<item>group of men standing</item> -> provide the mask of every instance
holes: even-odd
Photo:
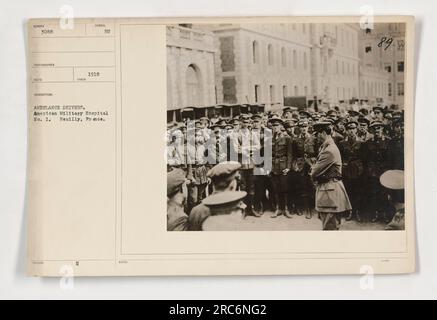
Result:
[[[167,135],[167,166],[171,181],[175,173],[186,180],[186,200],[183,204],[183,212],[187,215],[183,230],[203,230],[202,225],[210,215],[212,207],[220,208],[226,201],[221,194],[218,198],[217,193],[238,191],[244,206],[243,215],[259,217],[269,210],[272,219],[282,215],[290,219],[296,214],[311,219],[316,210],[323,222],[324,229],[338,228],[338,218],[345,214],[347,220],[388,222],[394,214],[379,179],[386,170],[393,169],[403,170],[404,148],[403,112],[388,107],[376,106],[372,108],[363,108],[358,111],[342,111],[336,108],[323,113],[287,107],[279,112],[244,114],[228,119],[218,117],[210,118],[204,117],[194,121],[188,119],[182,124],[169,124]],[[229,196],[236,203],[241,203],[234,194]],[[333,216],[326,214],[339,213]]]

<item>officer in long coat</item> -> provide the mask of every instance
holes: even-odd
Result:
[[[311,178],[315,181],[316,185],[315,205],[322,221],[323,230],[338,230],[341,222],[341,213],[348,211],[352,209],[348,195],[342,181],[342,162],[340,152],[331,136],[332,130],[330,127],[330,122],[318,122],[313,127],[317,135],[317,139],[322,143],[319,152],[316,163],[311,167]]]

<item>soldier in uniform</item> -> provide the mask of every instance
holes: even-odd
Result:
[[[184,210],[184,206],[186,198],[183,191],[183,186],[187,181],[185,176],[185,172],[181,169],[177,168],[167,173],[167,231],[183,231],[187,229],[187,216]]]
[[[309,174],[310,169],[316,156],[316,148],[314,136],[308,133],[308,123],[305,119],[298,122],[299,131],[299,135],[293,138],[292,143],[292,152],[293,156],[292,163],[292,169],[289,175],[289,185],[291,188],[289,194],[289,210],[292,210],[292,214],[296,213],[299,215],[305,214],[308,219],[312,218],[312,213],[310,205],[310,200],[312,199],[313,187]]]
[[[230,162],[223,162],[218,164],[213,167],[208,171],[207,176],[210,179],[212,188],[212,193],[210,194],[215,194],[227,191],[235,191],[237,188],[238,171],[241,167],[241,163],[232,161]],[[201,227],[203,222],[210,214],[210,210],[202,202],[192,209],[189,215],[188,220],[188,231],[202,231]]]
[[[288,175],[292,165],[292,142],[290,137],[284,132],[282,132],[283,120],[277,116],[270,119],[273,127],[272,150],[272,163],[271,180],[273,188],[273,194],[277,206],[275,211],[271,217],[275,218],[283,213],[288,218],[292,217],[286,208],[288,191],[289,186],[288,183],[289,182]]]
[[[382,122],[376,120],[371,123],[370,128],[374,136],[363,144],[363,161],[366,178],[366,184],[364,193],[368,195],[367,202],[370,219],[373,223],[381,219],[379,218],[387,219],[386,215],[388,210],[388,206],[382,187],[379,182],[379,177],[390,167],[390,139],[383,134],[384,127]]]
[[[359,117],[357,121],[358,122],[358,126],[357,137],[363,142],[365,142],[373,137],[373,135],[368,131],[370,123],[370,121],[365,117]]]
[[[339,148],[342,159],[342,172],[343,180],[351,202],[352,208],[346,220],[349,221],[356,217],[358,222],[361,222],[359,211],[361,207],[361,177],[363,173],[363,164],[361,158],[362,157],[361,150],[361,146],[362,142],[357,138],[357,129],[358,123],[354,121],[350,121],[346,125],[347,134],[343,141],[340,143]]]
[[[202,225],[202,231],[231,231],[244,230],[244,225],[248,226],[244,219],[244,213],[246,206],[243,200],[246,197],[247,193],[243,191],[229,191],[215,194],[214,194],[204,199],[203,203],[209,210],[211,214],[204,221]]]
[[[252,118],[253,124],[252,137],[259,149],[253,154],[255,168],[254,169],[254,204],[253,202],[254,209],[253,214],[257,217],[261,216],[266,209],[270,209],[269,200],[267,199],[268,179],[268,173],[264,166],[264,145],[271,145],[271,132],[269,129],[262,126],[262,116],[256,113]]]
[[[192,165],[195,160],[195,151],[194,134],[191,134],[191,127],[189,132],[184,124],[183,124],[173,131],[172,142],[167,148],[167,157],[168,171],[177,168],[182,169],[185,173],[186,177],[190,182],[194,181],[193,169]],[[187,185],[188,192],[185,211],[188,213],[195,204],[197,200],[196,186],[191,183]]]
[[[391,168],[394,169],[404,170],[404,123],[402,118],[397,118],[393,120],[392,127],[393,127],[391,141],[391,145],[390,149],[392,154],[391,157],[392,161]]]
[[[311,177],[316,184],[315,205],[322,221],[323,230],[338,230],[341,222],[341,213],[348,211],[352,209],[346,190],[341,180],[342,172],[342,163],[340,153],[336,145],[331,136],[332,130],[329,122],[321,122],[314,124],[314,129],[317,134],[317,138],[321,144],[320,150],[316,162],[311,168]]]
[[[195,158],[192,164],[193,180],[193,185],[196,187],[193,190],[194,205],[199,204],[201,200],[205,197],[206,193],[207,181],[207,170],[206,165],[207,163],[205,155],[206,148],[205,147],[206,140],[204,135],[202,126],[200,121],[196,121],[195,126]]]
[[[246,191],[247,195],[245,200],[246,206],[247,204],[246,214],[250,215],[254,215],[253,208],[253,199],[255,191],[254,188],[254,162],[252,157],[254,150],[260,148],[259,144],[254,138],[250,129],[251,125],[251,120],[248,115],[242,115],[241,128],[238,135],[238,155],[239,161],[242,165],[240,170],[241,182],[240,187],[242,191]]]
[[[383,123],[384,119],[383,108],[379,105],[372,108],[373,114],[373,119],[374,121],[378,121],[382,123]]]

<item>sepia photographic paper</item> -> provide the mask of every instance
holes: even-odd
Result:
[[[343,274],[377,273],[381,274],[410,273],[415,271],[415,225],[413,148],[414,126],[414,17],[407,16],[333,17],[156,18],[34,19],[28,20],[28,100],[29,146],[27,186],[28,238],[28,274],[32,276],[61,276],[67,272],[75,276]]]

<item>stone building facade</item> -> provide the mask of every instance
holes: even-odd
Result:
[[[312,57],[312,94],[330,105],[335,104],[343,100],[347,100],[358,97],[358,78],[359,74],[358,39],[357,31],[358,27],[351,24],[311,24],[311,31]]]
[[[284,97],[305,97],[309,100],[317,99],[330,106],[355,98],[378,102],[403,104],[403,69],[404,53],[403,46],[404,32],[401,25],[391,24],[376,25],[373,30],[361,30],[358,24],[317,24],[296,23],[292,24],[201,24],[185,26],[167,26],[167,66],[168,102],[169,108],[175,108],[200,105],[258,103],[266,104],[266,110],[283,107]],[[378,39],[384,36],[393,38],[393,44],[386,49],[378,46]]]
[[[213,34],[203,30],[198,30],[187,27],[177,26],[167,26],[167,107],[169,110],[179,108],[195,106],[206,106],[216,104],[214,60],[216,51],[214,45]]]
[[[374,29],[360,30],[359,34],[360,38],[360,57],[363,68],[369,68],[387,74],[387,79],[386,88],[384,97],[387,104],[395,104],[400,106],[404,106],[404,73],[405,51],[405,24],[395,23],[387,24],[374,24]],[[375,87],[376,83],[365,83],[361,82],[362,96],[368,96],[369,92],[367,88]]]

